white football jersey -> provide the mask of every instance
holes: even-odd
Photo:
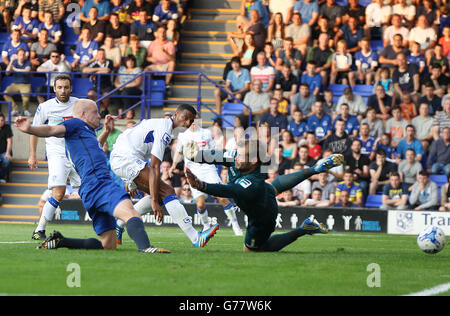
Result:
[[[215,142],[210,129],[196,128],[195,132],[190,130],[192,129],[188,129],[184,132],[178,135],[177,152],[183,152],[183,148],[190,142],[194,141],[197,145],[199,150],[211,150],[215,149]],[[195,171],[207,172],[212,170],[217,173],[215,166],[213,165],[196,163],[185,158],[184,161],[186,167],[190,169],[195,173]]]
[[[127,129],[119,135],[114,145],[111,155],[118,156],[132,156],[140,159],[144,161],[148,159],[153,155],[161,161],[163,160],[164,152],[166,147],[169,146],[172,139],[173,122],[171,118],[166,119],[153,119],[143,120],[132,128]]]
[[[40,104],[37,109],[34,117],[32,125],[35,126],[47,125],[52,126],[57,125],[73,117],[73,108],[74,104],[78,99],[74,97],[70,97],[68,103],[62,103],[56,97]],[[65,143],[64,138],[50,137],[45,138],[46,144],[46,148],[47,156],[51,155],[60,156],[66,156]]]

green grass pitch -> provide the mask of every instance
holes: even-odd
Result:
[[[152,244],[172,250],[172,254],[142,254],[137,252],[134,244],[126,233],[124,237],[124,244],[115,251],[87,251],[62,249],[52,250],[36,250],[37,243],[30,240],[32,230],[35,226],[20,224],[0,224],[0,295],[145,295],[168,296],[282,296],[321,295],[404,295],[450,282],[450,246],[434,256],[422,253],[417,246],[415,236],[404,236],[368,233],[330,233],[326,235],[304,236],[278,253],[242,253],[243,237],[234,236],[230,229],[220,229],[205,248],[197,249],[192,246],[182,232],[176,228],[146,227]],[[66,236],[77,238],[96,237],[90,225],[49,225],[47,231],[59,230]],[[439,295],[449,295],[449,291]],[[79,268],[74,270],[72,264]]]

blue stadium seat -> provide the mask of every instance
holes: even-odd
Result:
[[[32,91],[35,92],[38,87],[46,85],[47,81],[46,77],[42,77],[38,76],[34,77],[35,76],[31,77]]]
[[[348,6],[348,0],[336,0],[336,5],[343,7],[344,7]]]
[[[164,94],[164,92],[160,91],[152,91],[150,94],[151,106],[162,106],[164,105],[164,101],[163,100],[165,99]],[[157,101],[154,101],[155,100]]]
[[[342,96],[344,92],[345,88],[349,87],[348,85],[340,84],[330,84],[329,86],[328,84],[328,89],[332,91],[333,93],[333,102],[337,102],[340,96]]]
[[[1,91],[3,91],[14,81],[14,77],[12,76],[2,76],[1,81]]]
[[[223,122],[221,127],[230,129],[234,128],[234,123],[235,115],[230,114],[228,115],[222,115],[222,120]]]
[[[79,35],[77,35],[71,27],[67,26],[67,23],[62,23],[64,24],[63,31],[63,41],[65,45],[69,44],[73,44],[72,45],[77,43]]]
[[[164,80],[148,80],[147,78],[146,83],[146,94],[151,101],[151,106],[163,106],[165,102],[161,101],[152,101],[155,100],[164,100],[165,98],[166,85]]]
[[[93,88],[93,83],[88,79],[90,78],[74,78],[73,81],[73,89],[72,94],[77,97],[86,97],[88,93],[89,89]]]
[[[438,187],[439,188],[448,182],[447,176],[446,175],[436,174],[430,174],[429,179],[430,177],[430,180],[436,183]]]
[[[383,41],[381,40],[371,40],[370,43],[370,48],[374,51],[378,53],[378,52],[384,48],[383,43]]]
[[[362,7],[367,7],[372,1],[373,0],[359,0],[359,5],[364,6]]]
[[[3,44],[10,40],[10,33],[5,32],[1,32],[3,33],[0,33],[0,43],[3,47]]]
[[[222,114],[225,115],[232,114],[236,115],[242,113],[243,109],[243,105],[240,103],[239,103],[228,102],[223,105]]]
[[[357,94],[361,96],[366,96],[368,97],[375,93],[373,93],[373,85],[366,85],[356,84],[353,88],[353,93]]]
[[[372,208],[379,208],[382,204],[382,195],[368,195],[366,200],[365,207]]]

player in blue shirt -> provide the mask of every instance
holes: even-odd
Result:
[[[32,41],[37,39],[38,30],[39,22],[36,18],[32,18],[31,11],[31,7],[28,5],[24,5],[22,9],[21,15],[14,20],[12,28],[13,30],[18,29],[21,33],[21,39],[25,41]]]
[[[117,242],[115,217],[121,219],[127,223],[127,232],[135,242],[139,251],[147,253],[169,253],[170,251],[160,248],[151,247],[144,225],[140,216],[134,208],[128,193],[112,179],[101,144],[105,142],[108,135],[112,129],[112,116],[105,117],[105,132],[97,139],[95,130],[100,124],[100,116],[95,102],[87,99],[80,99],[75,102],[73,110],[73,118],[65,121],[58,125],[31,126],[30,121],[26,118],[18,117],[15,124],[18,129],[25,133],[41,137],[54,137],[65,138],[66,147],[77,172],[81,178],[81,184],[79,191],[83,204],[92,220],[94,229],[100,240],[94,238],[84,239],[65,238],[62,234],[56,231],[41,244],[40,248],[47,249],[54,249],[63,247],[74,249],[115,249]],[[160,222],[162,218],[162,212],[155,210],[155,215]]]

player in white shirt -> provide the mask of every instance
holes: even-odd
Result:
[[[39,223],[32,235],[32,239],[37,240],[46,240],[45,231],[47,222],[52,220],[56,210],[64,197],[66,190],[67,179],[69,178],[72,188],[78,188],[81,183],[80,178],[66,154],[65,142],[64,138],[49,137],[45,139],[46,145],[46,152],[48,163],[48,170],[49,174],[48,181],[48,188],[52,191],[52,195],[48,199],[43,208]],[[55,78],[54,85],[55,97],[39,105],[36,111],[32,126],[50,125],[51,126],[57,125],[67,119],[72,118],[73,106],[77,98],[71,97],[72,87],[72,82],[70,77],[65,75],[59,75]],[[29,167],[33,169],[38,167],[36,156],[37,140],[37,136],[30,136],[30,153],[28,161]]]
[[[200,150],[210,150],[215,149],[215,142],[211,132],[209,129],[200,128],[201,120],[197,118],[188,130],[178,135],[177,149],[174,156],[170,174],[175,169],[183,154],[184,148],[189,149],[189,145],[194,142]],[[199,179],[208,183],[222,184],[222,183],[215,165],[197,163],[190,160],[185,157],[184,160],[185,167],[190,169]],[[197,206],[197,212],[202,220],[203,230],[209,229],[210,225],[208,216],[208,212],[206,208],[205,201],[208,195],[196,189],[191,186],[192,195],[196,202]],[[242,231],[239,226],[235,213],[239,208],[232,203],[229,199],[225,198],[217,197],[220,204],[224,207],[224,211],[232,225],[235,235],[239,236],[243,235]]]
[[[135,204],[135,209],[141,214],[146,214],[152,210],[157,215],[162,215],[162,210],[160,203],[162,202],[175,223],[184,231],[195,247],[203,247],[215,233],[219,225],[213,225],[207,230],[200,233],[196,231],[192,225],[192,221],[171,186],[162,181],[160,177],[160,167],[166,146],[168,147],[172,139],[172,131],[176,128],[188,128],[192,123],[197,113],[192,106],[184,104],[179,106],[173,116],[169,118],[143,120],[133,127],[124,131],[117,139],[110,156],[110,162],[112,171],[124,180],[130,191],[137,189],[150,194]],[[124,223],[118,219],[117,224],[118,241],[120,244]],[[145,162],[150,158],[150,166]]]

